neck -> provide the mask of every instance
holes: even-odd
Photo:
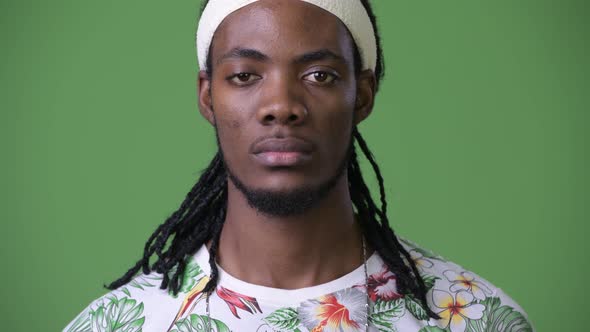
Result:
[[[361,231],[354,214],[348,190],[347,177],[343,176],[339,182],[327,196],[314,208],[301,215],[288,217],[276,217],[263,215],[248,205],[244,195],[228,180],[228,201],[226,219],[221,233],[217,260],[219,265],[231,275],[246,282],[269,287],[285,289],[294,289],[313,286],[331,281],[352,271],[362,264],[362,254]]]

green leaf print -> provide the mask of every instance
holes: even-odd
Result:
[[[442,332],[447,331],[446,329],[442,329],[438,327],[428,326],[426,327],[424,327],[418,331],[421,332]]]
[[[135,300],[126,297],[119,299],[113,297],[108,299],[108,303],[103,303],[91,313],[92,327],[92,331],[107,332],[141,332],[146,317],[141,316],[143,312],[143,303],[136,304]]]
[[[369,318],[370,323],[377,328],[380,332],[386,332],[395,331],[393,323],[405,314],[404,307],[404,299],[394,299],[396,300],[387,301],[377,300],[372,309],[371,314]]]
[[[196,277],[198,277],[202,272],[201,268],[194,259],[187,263],[187,265],[183,274],[183,284],[181,288],[180,287],[180,292],[185,293],[189,292],[195,285],[200,279]],[[171,295],[171,290],[170,293]]]
[[[77,316],[71,326],[70,326],[66,332],[92,332],[91,325],[91,320],[89,307],[87,307],[84,311]]]
[[[483,317],[479,320],[468,320],[466,332],[481,332],[492,331],[515,332],[532,332],[533,330],[531,326],[527,320],[520,312],[516,311],[511,307],[506,305],[500,306],[501,300],[496,297],[489,297],[484,300],[478,302],[486,307],[483,313]]]
[[[426,275],[426,274],[421,276],[425,284],[427,291],[433,288],[435,284],[436,280],[440,279],[441,278],[431,275]]]
[[[190,291],[198,281],[198,276],[203,273],[195,259],[191,259],[187,264],[183,274],[183,284],[179,290],[179,293],[186,293]],[[129,284],[129,286],[143,290],[146,288],[154,287],[162,283],[163,274],[154,273],[146,275],[141,275],[133,279]],[[177,266],[173,266],[168,273],[171,279],[175,272],[176,272]],[[169,295],[175,298],[179,295],[173,295],[172,289],[168,288]],[[128,289],[125,288],[121,290],[130,297]]]
[[[133,279],[129,284],[130,287],[138,288],[139,289],[144,290],[144,288],[150,288],[155,286],[162,281],[163,278],[162,275],[154,274],[150,274],[148,275],[141,275]]]
[[[300,323],[296,309],[290,308],[284,308],[275,311],[265,318],[263,320],[269,324],[272,328],[278,332],[288,331],[292,331],[298,327]]]
[[[179,319],[175,324],[177,328],[170,331],[171,332],[210,332],[206,331],[208,324],[207,325],[208,317],[203,315],[191,314],[188,318]],[[217,332],[231,332],[227,325],[220,321],[216,319],[212,319],[211,330]]]
[[[129,297],[131,297],[131,295],[127,287],[124,287],[120,290]]]
[[[411,295],[406,295],[405,298],[405,305],[408,310],[416,319],[421,320],[429,320],[429,317],[426,311],[418,301]]]

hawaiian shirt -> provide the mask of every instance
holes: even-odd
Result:
[[[419,301],[411,296],[398,293],[395,274],[389,270],[377,252],[367,258],[368,282],[362,265],[353,271],[330,282],[306,288],[290,290],[271,288],[248,283],[236,278],[219,268],[219,281],[215,292],[210,295],[210,326],[215,332],[237,331],[255,331],[306,332],[365,331],[368,318],[370,331],[393,332],[425,332],[534,331],[522,308],[501,290],[474,273],[406,240],[399,239],[416,264],[428,290],[427,297],[428,305],[441,319],[430,318]],[[146,275],[140,274],[131,281],[91,302],[63,331],[72,332],[92,331],[125,332],[181,332],[204,331],[208,326],[205,295],[202,291],[208,280],[210,271],[208,249],[203,245],[188,261],[181,289],[175,297],[171,291],[159,289],[163,276],[154,271]],[[367,318],[367,297],[370,304]]]

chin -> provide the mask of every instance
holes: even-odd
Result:
[[[244,196],[248,202],[249,206],[263,214],[274,217],[288,217],[301,215],[313,208],[334,188],[337,182],[334,178],[318,185],[309,184],[309,180],[305,185],[302,181],[295,181],[289,185],[284,177],[277,177],[271,181],[270,185],[259,187],[251,187],[247,185],[239,178],[228,172],[229,178],[234,185]]]
[[[307,190],[312,190],[317,187],[321,186],[322,181],[317,181],[311,177],[300,174],[279,174],[275,173],[267,175],[262,181],[256,180],[247,183],[253,183],[254,185],[249,187],[254,190],[276,192],[278,193],[283,192],[287,192]]]

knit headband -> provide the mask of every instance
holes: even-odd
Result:
[[[375,72],[377,53],[376,41],[372,24],[368,15],[360,0],[300,0],[317,6],[331,13],[340,19],[350,32],[359,50],[363,65],[363,69],[371,69]],[[198,60],[200,69],[206,69],[206,61],[208,53],[215,31],[221,23],[228,15],[241,8],[259,0],[210,0],[203,12],[199,22],[196,39]]]

